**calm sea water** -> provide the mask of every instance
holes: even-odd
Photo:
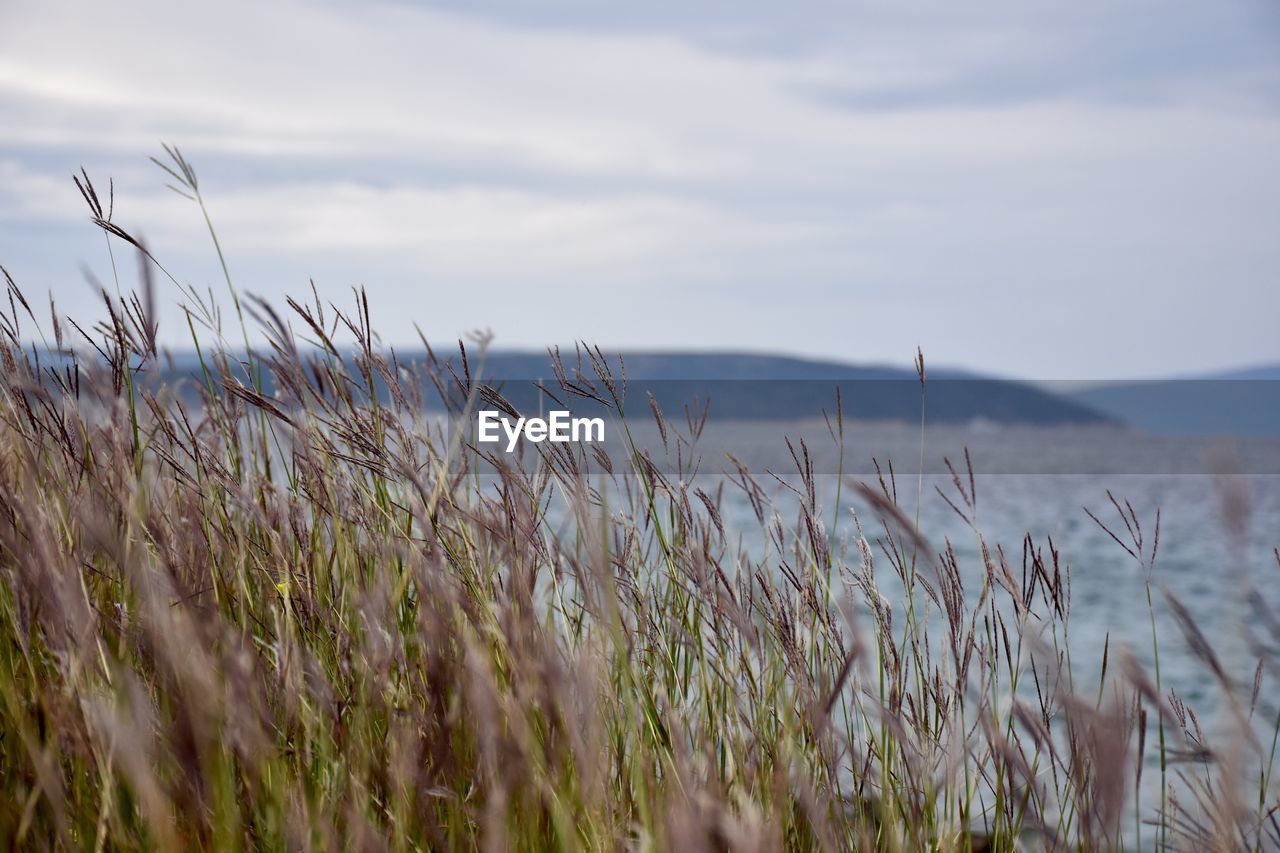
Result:
[[[705,473],[717,470],[716,459],[729,451],[759,474],[758,480],[771,492],[783,523],[796,523],[797,498],[784,484],[795,484],[796,463],[782,436],[789,436],[797,453],[803,435],[823,508],[822,518],[847,565],[859,565],[852,509],[873,543],[881,531],[876,513],[848,487],[853,480],[876,485],[892,459],[899,503],[936,551],[949,541],[957,552],[967,595],[973,600],[982,586],[984,571],[976,531],[937,493],[940,488],[962,507],[946,458],[952,461],[965,488],[976,491],[975,522],[990,547],[1002,546],[1016,577],[1021,575],[1024,536],[1039,546],[1057,548],[1071,585],[1070,641],[1073,676],[1080,692],[1095,696],[1105,647],[1109,643],[1113,667],[1118,650],[1127,648],[1150,673],[1155,669],[1145,569],[1085,512],[1089,509],[1128,543],[1128,533],[1108,494],[1137,514],[1150,555],[1159,511],[1159,543],[1151,576],[1163,688],[1192,707],[1211,741],[1231,726],[1226,696],[1183,635],[1161,590],[1180,599],[1212,646],[1247,706],[1260,656],[1269,655],[1273,668],[1263,676],[1254,728],[1267,745],[1280,703],[1280,650],[1248,598],[1254,590],[1272,615],[1280,616],[1280,439],[1168,438],[1111,428],[942,427],[925,430],[922,453],[920,428],[889,424],[846,424],[843,457],[824,422],[724,425],[698,443]],[[727,524],[748,554],[760,555],[766,546],[754,513],[742,490],[725,485]],[[1149,748],[1141,795],[1144,814],[1159,806],[1157,756]],[[889,563],[879,554],[878,578],[892,579]],[[882,592],[893,600],[895,584],[881,581]],[[964,455],[967,448],[974,472],[972,488]],[[698,475],[703,488],[722,479]],[[894,611],[903,612],[900,585]]]
[[[811,470],[824,525],[836,554],[856,570],[859,565],[855,511],[877,557],[881,592],[903,613],[902,589],[875,543],[882,533],[877,511],[856,495],[856,481],[877,486],[892,468],[898,503],[936,552],[950,543],[957,554],[967,596],[976,600],[986,576],[976,531],[937,493],[940,489],[961,505],[947,460],[951,460],[966,490],[971,489],[966,454],[973,467],[974,521],[990,548],[1002,548],[1016,577],[1021,575],[1024,537],[1047,552],[1051,542],[1071,580],[1070,646],[1072,675],[1080,693],[1095,697],[1105,648],[1109,647],[1113,667],[1120,650],[1128,650],[1149,673],[1155,671],[1146,569],[1088,515],[1089,509],[1128,543],[1128,532],[1108,494],[1137,515],[1150,556],[1159,512],[1159,543],[1150,577],[1163,688],[1193,708],[1210,741],[1229,727],[1228,699],[1184,637],[1163,592],[1182,601],[1248,705],[1260,656],[1270,656],[1274,668],[1262,680],[1254,728],[1268,744],[1280,701],[1280,649],[1265,631],[1248,595],[1255,590],[1268,612],[1280,617],[1280,437],[1239,439],[1153,436],[1114,427],[1041,428],[982,425],[930,427],[922,433],[917,424],[845,423],[842,443],[824,421],[711,422],[694,442],[678,437],[689,431],[671,423],[665,437],[651,424],[631,424],[632,436],[669,480],[723,495],[724,522],[734,550],[753,562],[777,558],[744,491],[736,485],[730,455],[753,473],[783,525],[799,532],[798,468]],[[1159,773],[1143,775],[1142,807],[1148,816],[1159,804]],[[1154,768],[1157,761],[1149,732],[1147,763]],[[608,450],[614,460],[626,457],[616,442]],[[941,630],[944,616],[932,615]]]
[[[1280,615],[1280,566],[1273,551],[1280,546],[1280,438],[1226,439],[1152,436],[1115,428],[941,427],[925,431],[922,466],[920,428],[893,424],[846,424],[843,459],[824,422],[753,423],[710,426],[694,449],[703,464],[695,480],[705,489],[720,482],[721,459],[727,451],[747,465],[771,494],[785,523],[795,521],[796,499],[779,480],[794,484],[796,467],[784,438],[797,449],[804,438],[818,486],[825,525],[833,526],[836,545],[855,534],[850,509],[858,511],[869,539],[878,532],[875,514],[847,488],[853,480],[879,485],[874,458],[886,475],[892,462],[900,506],[913,518],[919,510],[919,529],[937,550],[949,540],[958,553],[967,591],[980,590],[984,571],[975,534],[937,492],[939,488],[961,505],[944,459],[950,459],[969,489],[965,450],[973,464],[977,523],[989,546],[1002,545],[1016,571],[1020,567],[1024,535],[1047,549],[1051,539],[1072,576],[1072,652],[1079,665],[1101,658],[1104,643],[1128,646],[1143,663],[1152,663],[1144,569],[1086,513],[1086,507],[1129,541],[1107,491],[1131,506],[1141,522],[1150,550],[1160,512],[1159,545],[1151,580],[1183,601],[1232,672],[1251,686],[1259,655],[1245,643],[1241,630],[1251,619],[1244,596],[1251,586]],[[1168,684],[1191,703],[1213,703],[1215,696],[1157,591],[1156,609],[1164,675]],[[726,521],[750,554],[765,546],[760,527],[743,492],[726,484]],[[1280,704],[1280,683],[1264,681],[1265,698]],[[850,547],[846,559],[857,565],[857,549]],[[1230,532],[1227,515],[1236,519],[1237,533]]]
[[[681,425],[670,424],[665,438],[650,424],[632,424],[632,436],[667,477],[713,492],[723,486],[725,525],[744,555],[756,559],[767,553],[766,537],[743,490],[732,484],[730,455],[749,469],[771,498],[784,525],[798,524],[797,458],[813,472],[823,521],[837,550],[855,569],[859,562],[852,511],[856,511],[873,543],[881,529],[876,515],[849,486],[857,481],[875,485],[893,469],[899,504],[936,551],[949,541],[957,552],[967,594],[977,597],[985,573],[975,532],[938,493],[939,488],[960,504],[947,459],[969,489],[968,451],[976,494],[975,522],[990,547],[1002,546],[1016,575],[1020,575],[1024,536],[1047,550],[1051,541],[1071,578],[1071,648],[1077,677],[1095,679],[1105,645],[1128,648],[1144,666],[1153,664],[1145,569],[1087,514],[1089,509],[1128,542],[1127,531],[1107,493],[1133,508],[1151,551],[1159,511],[1159,546],[1151,575],[1164,685],[1194,706],[1202,721],[1214,719],[1221,696],[1184,639],[1160,591],[1165,589],[1185,605],[1230,672],[1249,691],[1261,651],[1280,657],[1280,650],[1253,642],[1244,630],[1258,624],[1245,596],[1254,589],[1274,614],[1280,615],[1280,438],[1161,437],[1113,427],[936,426],[922,432],[917,424],[844,423],[843,451],[824,420],[787,422],[710,422],[695,442],[680,440]],[[1272,709],[1280,704],[1280,680],[1264,678],[1261,697]],[[888,561],[880,560],[879,575],[891,579]],[[892,598],[893,584],[886,581],[881,592]]]
[[[1021,575],[1024,536],[1047,551],[1052,541],[1071,580],[1070,646],[1073,676],[1082,692],[1095,696],[1104,650],[1128,649],[1150,673],[1155,669],[1145,569],[1085,512],[1090,510],[1129,543],[1128,533],[1107,492],[1137,514],[1150,554],[1159,511],[1159,543],[1151,576],[1163,687],[1190,705],[1211,739],[1229,727],[1228,699],[1185,638],[1160,590],[1166,590],[1184,604],[1248,703],[1260,655],[1270,655],[1274,668],[1263,676],[1254,728],[1268,744],[1280,702],[1280,649],[1265,631],[1248,597],[1254,589],[1272,615],[1280,616],[1280,439],[1167,438],[1111,428],[944,427],[925,431],[922,457],[920,428],[888,424],[846,424],[843,459],[823,422],[725,425],[712,440],[700,443],[705,472],[717,470],[713,459],[728,450],[758,472],[770,471],[779,477],[761,476],[784,523],[796,523],[797,499],[783,483],[795,484],[796,463],[782,438],[805,436],[826,526],[848,565],[859,565],[852,511],[857,512],[872,543],[882,531],[875,512],[848,487],[853,480],[879,485],[873,456],[885,473],[892,459],[899,503],[936,551],[950,541],[958,555],[967,596],[974,599],[982,586],[984,571],[976,533],[937,492],[939,488],[962,506],[945,459],[951,458],[967,491],[970,487],[965,449],[973,463],[977,526],[990,547],[1002,546],[1016,577]],[[766,546],[753,510],[741,490],[725,485],[727,523],[747,554],[761,554]],[[1143,810],[1149,813],[1159,802],[1159,772],[1146,772],[1143,781]],[[895,587],[887,560],[877,553],[882,592],[892,600]],[[722,479],[698,475],[703,488]],[[903,612],[900,585],[894,612]],[[1154,769],[1157,758],[1149,748],[1147,762]]]

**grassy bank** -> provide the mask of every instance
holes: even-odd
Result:
[[[1152,621],[1152,647],[1188,642],[1232,710],[1222,732],[1204,733],[1192,710],[1162,688],[1159,672],[1114,649],[1090,684],[1074,681],[1069,650],[1070,570],[1048,541],[1000,546],[972,530],[982,564],[962,567],[954,549],[915,529],[915,506],[899,506],[894,476],[845,484],[835,506],[824,506],[804,448],[795,447],[794,490],[781,503],[748,471],[701,486],[686,452],[699,427],[625,398],[622,372],[588,353],[563,365],[562,392],[605,400],[621,429],[632,418],[659,418],[676,462],[541,448],[517,460],[481,460],[422,413],[422,388],[474,404],[483,394],[483,344],[407,371],[379,344],[362,294],[348,312],[312,299],[275,307],[239,295],[227,274],[226,314],[148,255],[136,295],[108,283],[109,321],[88,329],[35,309],[12,281],[0,357],[0,835],[19,847],[113,848],[604,849],[1105,849],[1113,846],[1274,849],[1280,844],[1273,770],[1277,623],[1260,613],[1258,671],[1228,672],[1185,610],[1158,588],[1158,525],[1118,501],[1101,520],[1152,582],[1133,612]],[[183,392],[156,383],[154,290],[179,288],[205,372]],[[85,177],[79,183],[114,260],[144,252]],[[767,545],[743,550],[723,512],[728,489],[745,494]],[[970,520],[979,496],[963,464],[947,497]],[[172,155],[169,178],[204,211],[194,170]],[[1154,607],[1171,607],[1181,631],[1157,635]],[[1158,796],[1140,799],[1144,774],[1159,774]],[[242,358],[253,326],[270,341]],[[47,348],[81,355],[50,361]]]

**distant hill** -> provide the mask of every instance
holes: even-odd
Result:
[[[1177,379],[1089,383],[1029,383],[936,367],[928,370],[925,397],[926,418],[930,423],[994,422],[1038,425],[1123,424],[1156,434],[1248,436],[1280,436],[1280,363]],[[610,367],[628,380],[627,406],[632,413],[646,410],[650,393],[667,415],[681,417],[687,405],[710,400],[710,417],[767,420],[811,418],[833,410],[838,385],[846,418],[916,422],[920,416],[920,386],[914,369],[883,365],[856,365],[832,361],[750,353],[665,351],[609,354]],[[495,351],[487,354],[482,372],[519,411],[535,411],[553,402],[535,388],[537,382],[561,399],[550,357],[544,352]],[[161,377],[200,379],[199,365],[192,353],[177,353]],[[412,366],[425,362],[425,352],[397,351],[401,365]],[[561,353],[570,375],[578,361],[574,350]],[[590,363],[584,358],[580,369],[590,377]],[[460,360],[455,353],[448,361],[460,371]],[[578,411],[588,405],[579,399],[571,407]]]
[[[628,380],[627,402],[632,411],[646,411],[650,394],[667,414],[680,416],[688,405],[709,401],[710,417],[768,420],[787,420],[820,416],[823,411],[834,412],[838,385],[845,415],[856,419],[914,421],[920,418],[920,384],[914,369],[877,365],[852,365],[837,362],[750,353],[625,352],[607,357],[613,371]],[[927,375],[925,410],[930,422],[966,423],[973,421],[1037,424],[1100,423],[1110,420],[1084,404],[1066,400],[1017,382],[979,377],[952,370],[930,370]],[[509,400],[521,411],[546,404],[534,396],[532,383],[523,380],[542,380],[554,389],[554,370],[546,353],[498,352],[487,355],[485,372]],[[561,353],[570,375],[579,362],[571,350]],[[590,363],[584,360],[580,369],[591,377]]]
[[[644,351],[638,352],[605,353],[612,368],[623,368],[630,379],[674,381],[714,380],[718,381],[829,380],[885,380],[918,382],[915,369],[883,365],[859,365],[778,355],[733,352]],[[546,352],[494,351],[486,356],[487,371],[492,376],[523,379],[549,378],[553,376],[551,361]],[[929,368],[930,378],[975,378],[954,370]],[[574,350],[561,350],[562,361],[569,367],[578,363]],[[582,363],[585,368],[589,363],[584,354]]]
[[[1219,372],[1197,375],[1189,378],[1204,380],[1258,380],[1269,381],[1280,380],[1280,363],[1275,364],[1261,365],[1245,368]]]
[[[1152,433],[1239,436],[1280,436],[1280,365],[1265,365],[1256,367],[1170,380],[1101,383],[1064,396]]]
[[[875,365],[862,366],[780,356],[734,353],[643,352],[609,357],[614,372],[627,376],[629,404],[646,408],[650,393],[667,414],[680,413],[696,400],[710,401],[710,417],[767,420],[787,420],[819,416],[823,411],[834,412],[838,386],[845,417],[869,420],[919,421],[921,388],[915,369]],[[1086,406],[1017,382],[975,376],[952,370],[930,370],[926,373],[925,408],[928,422],[965,423],[982,420],[999,423],[1049,424],[1104,423],[1111,419]],[[520,410],[536,405],[528,385],[517,380],[554,378],[550,361],[545,354],[495,352],[487,356],[486,371],[491,378],[505,380],[502,393]],[[565,365],[576,365],[576,359],[564,353]],[[583,372],[590,376],[589,363],[583,363]]]
[[[836,362],[751,353],[625,352],[607,355],[611,369],[620,377],[624,372],[628,382],[626,402],[631,412],[647,412],[650,393],[666,414],[682,417],[686,406],[708,401],[710,417],[767,420],[786,420],[819,417],[823,411],[834,412],[838,385],[846,418],[917,422],[920,417],[920,385],[914,369],[877,365],[853,365]],[[1079,402],[1051,394],[1019,382],[981,377],[955,370],[928,369],[925,408],[929,423],[966,423],[974,421],[1052,425],[1107,423],[1112,419]],[[486,354],[482,375],[521,413],[547,407],[550,401],[538,393],[537,382],[562,399],[550,357],[545,353],[496,351]],[[175,373],[199,379],[198,363],[191,354],[174,356]],[[425,352],[396,351],[401,365],[422,363]],[[561,353],[570,376],[579,363],[573,349]],[[589,404],[577,398],[571,407],[579,412]],[[590,363],[584,357],[580,370],[591,377]],[[448,361],[461,372],[460,359],[455,355]],[[473,355],[471,369],[479,367]]]

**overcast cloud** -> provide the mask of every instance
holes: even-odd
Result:
[[[93,311],[81,266],[110,273],[102,236],[93,232],[69,175],[83,164],[99,182],[115,177],[117,222],[146,236],[168,268],[201,288],[221,280],[198,210],[171,192],[147,158],[168,140],[194,161],[239,287],[272,298],[308,292],[311,277],[325,297],[347,303],[352,285],[368,286],[376,324],[389,344],[415,341],[414,323],[443,340],[485,326],[507,347],[537,347],[584,338],[607,347],[760,349],[857,361],[908,362],[918,343],[933,362],[1041,379],[1164,375],[1280,359],[1280,6],[1271,0],[1192,4],[1115,0],[1055,5],[1019,3],[698,3],[498,2],[173,4],[9,0],[0,7],[0,260],[31,293],[51,290],[66,313]],[[162,337],[181,347],[186,327],[173,306],[161,316]]]

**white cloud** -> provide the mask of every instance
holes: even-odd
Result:
[[[316,277],[361,278],[395,305],[387,337],[408,341],[415,310],[447,330],[491,323],[513,343],[540,344],[582,334],[610,344],[759,346],[849,358],[905,358],[918,340],[975,367],[1055,374],[1153,371],[1274,357],[1273,333],[1261,319],[1276,307],[1270,275],[1280,258],[1266,232],[1280,215],[1280,110],[1261,95],[1280,63],[1163,71],[1156,60],[1132,60],[1160,97],[1126,98],[1123,52],[1096,49],[1109,17],[1091,12],[997,23],[967,14],[937,14],[923,27],[907,27],[901,13],[872,9],[863,28],[837,15],[828,38],[816,24],[778,50],[717,49],[702,22],[686,33],[674,22],[572,29],[385,5],[232,2],[185,6],[143,0],[126,8],[86,2],[21,0],[6,11],[0,47],[0,227],[57,234],[86,214],[65,175],[83,162],[117,176],[119,218],[204,275],[202,221],[144,162],[160,138],[179,143],[197,163],[224,241],[252,288],[272,295]],[[57,288],[80,258],[51,258],[49,240],[26,250],[5,239],[4,252]],[[403,290],[422,275],[452,283],[430,300]],[[1125,338],[1139,314],[1154,322],[1137,350]],[[1025,332],[1044,317],[1071,318],[1071,329]],[[753,6],[751,45],[768,31]],[[1204,318],[1220,317],[1222,330],[1203,335]]]

